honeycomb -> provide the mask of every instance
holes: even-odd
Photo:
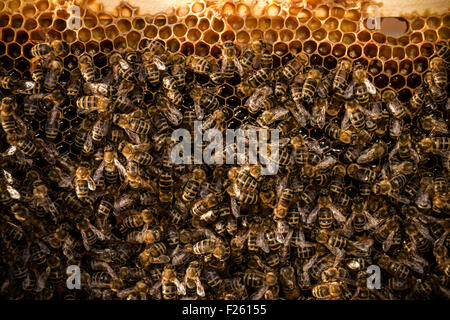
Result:
[[[107,75],[110,71],[108,57],[113,52],[145,49],[152,40],[162,41],[169,52],[206,57],[212,56],[220,62],[223,42],[232,41],[236,44],[240,55],[255,40],[263,40],[269,44],[274,68],[282,67],[301,51],[308,55],[311,66],[319,67],[326,73],[335,69],[339,60],[346,58],[355,63],[360,63],[368,73],[370,81],[381,91],[391,89],[398,93],[398,97],[401,102],[409,101],[415,89],[421,85],[431,57],[435,54],[436,46],[441,43],[450,44],[450,13],[397,18],[381,17],[381,29],[375,30],[368,27],[365,9],[374,3],[369,1],[354,2],[320,1],[279,3],[275,1],[262,3],[253,7],[244,2],[193,1],[176,7],[172,12],[149,15],[140,14],[138,9],[123,1],[114,13],[81,6],[80,27],[74,28],[68,26],[71,16],[67,9],[72,2],[57,0],[9,0],[0,2],[0,68],[13,78],[31,79],[32,49],[36,44],[56,40],[64,40],[68,45],[68,52],[63,58],[64,69],[59,79],[61,85],[65,87],[78,67],[78,57],[86,53],[92,56],[98,74]],[[240,79],[237,72],[234,77],[221,84],[217,94],[217,99],[227,118],[227,128],[238,128],[241,124],[255,120],[244,106],[247,98],[242,98],[236,90]],[[85,117],[79,114],[73,101],[62,109],[58,135],[52,142],[60,155],[68,154],[75,159],[83,154],[75,144],[76,131]],[[343,146],[330,146],[322,130],[309,126],[299,129],[300,135],[318,140],[322,146],[341,156]],[[37,137],[45,139],[46,114],[36,113],[30,124]],[[187,70],[186,82],[210,85],[209,78]],[[346,194],[353,198],[361,187],[346,177]],[[150,105],[154,100],[154,92],[148,92],[144,97],[144,104]],[[437,157],[432,157],[425,167],[435,169],[438,162]],[[6,150],[5,135],[2,130],[0,151]],[[185,96],[185,107],[193,106],[192,97]],[[379,162],[369,164],[375,168],[381,166]],[[7,94],[0,88],[0,99]]]
[[[363,63],[369,74],[369,79],[381,90],[391,88],[398,92],[399,101],[405,102],[411,98],[413,90],[421,84],[437,43],[444,42],[448,44],[450,35],[450,13],[434,16],[415,16],[411,18],[381,18],[381,28],[372,30],[368,27],[366,9],[372,2],[342,3],[311,1],[306,6],[295,1],[286,5],[261,3],[253,7],[243,2],[216,4],[205,1],[196,1],[176,7],[173,12],[153,15],[140,15],[138,10],[125,2],[121,3],[114,14],[93,10],[87,6],[80,9],[80,28],[69,28],[68,1],[47,1],[8,0],[0,2],[0,66],[12,74],[28,77],[32,56],[30,51],[34,44],[57,39],[66,41],[71,48],[64,58],[64,71],[60,79],[61,84],[66,83],[76,65],[77,57],[86,52],[93,56],[95,65],[101,74],[107,74],[107,54],[113,51],[123,52],[129,49],[143,49],[152,40],[162,40],[170,52],[180,52],[185,55],[213,56],[218,60],[221,54],[220,44],[232,39],[242,51],[254,40],[262,39],[271,45],[274,68],[284,65],[297,53],[304,52],[309,56],[311,65],[321,67],[326,71],[334,70],[339,59],[346,57],[352,61]],[[241,100],[237,97],[232,81],[223,85],[219,93],[219,102],[228,112],[228,128],[238,127],[248,116]],[[74,135],[64,133],[81,122],[72,105],[64,109],[64,119],[60,126],[62,133],[55,141],[59,152],[64,153],[71,150]],[[41,135],[40,118],[33,122],[33,128]]]

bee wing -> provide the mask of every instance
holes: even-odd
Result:
[[[95,191],[96,187],[95,182],[91,177],[88,177],[87,181],[89,190],[94,191]]]
[[[200,105],[200,103],[197,99],[195,100],[194,101],[194,110],[196,114],[198,120],[202,120],[204,116],[204,114],[203,110]]]
[[[341,129],[344,130],[348,130],[350,127],[350,113],[347,109],[341,122]]]
[[[50,266],[49,268],[48,266],[42,274],[41,272],[41,274],[36,271],[35,270],[36,280],[36,287],[35,291],[37,292],[41,292],[44,288],[51,270]]]
[[[342,229],[342,233],[347,236],[351,236],[353,232],[352,223],[353,220],[356,214],[356,212],[352,212],[352,213],[346,221]]]
[[[290,227],[287,235],[286,236],[283,244],[286,248],[290,243],[293,235],[294,230],[291,228]]]
[[[408,197],[397,193],[390,193],[389,196],[393,198],[399,202],[405,204],[409,204],[410,202],[411,201],[407,198]]]
[[[365,215],[368,221],[364,229],[368,230],[369,229],[375,228],[379,224],[379,220],[373,217],[369,212],[365,211],[364,210],[364,215]]]
[[[371,83],[369,79],[366,78],[364,81],[364,83],[366,86],[369,93],[369,94],[374,95],[376,94],[376,87]]]
[[[159,70],[161,71],[166,70],[166,65],[164,63],[159,57],[155,56],[153,57],[153,61],[158,69]]]
[[[174,283],[177,287],[177,290],[178,294],[184,295],[186,294],[186,290],[183,284],[176,278],[175,277]]]
[[[236,55],[233,60],[236,68],[239,74],[242,75],[244,72],[243,66],[241,64],[238,58],[237,57]]]
[[[241,217],[240,216],[240,208],[238,204],[237,203],[236,199],[234,197],[230,197],[231,207],[231,211],[233,215],[237,218]]]
[[[268,286],[264,286],[259,289],[253,294],[250,297],[251,300],[259,300],[263,297],[265,293],[269,288]]]
[[[154,264],[166,264],[170,262],[170,257],[169,257],[166,255],[162,255],[158,257],[152,259],[151,263]]]
[[[197,294],[202,297],[206,296],[205,295],[205,291],[203,286],[202,286],[200,278],[197,277],[195,281],[196,283],[197,290]]]
[[[395,233],[396,232],[391,232],[388,236],[386,240],[384,242],[383,240],[382,247],[384,252],[390,251],[389,250],[393,242],[394,237]]]
[[[127,177],[127,173],[125,168],[118,159],[114,159],[114,163],[119,172],[124,178]]]
[[[106,162],[103,160],[100,164],[99,166],[94,173],[93,178],[94,182],[98,182],[101,177],[103,173]]]
[[[319,212],[319,205],[317,205],[310,213],[307,219],[307,224],[311,224],[312,223],[316,220],[318,212]]]
[[[75,173],[62,179],[61,180],[59,183],[59,187],[65,188],[71,186],[72,184],[72,182],[75,176]]]
[[[101,231],[91,224],[89,227],[90,227],[90,228],[93,232],[100,240],[104,240],[105,239],[105,235]]]
[[[310,121],[314,121],[314,124],[321,129],[325,126],[326,114],[326,112],[328,104],[327,100],[321,100],[321,104],[318,105],[317,102],[313,107],[313,114]]]
[[[149,292],[153,297],[154,295],[158,293],[157,292],[161,286],[162,285],[162,281],[160,280],[158,280],[151,288]]]
[[[15,146],[11,146],[1,155],[6,156],[10,156],[15,154],[17,150],[17,147]]]
[[[332,156],[327,156],[319,162],[316,166],[316,170],[322,171],[331,168],[335,163],[336,165],[337,161],[336,157]]]
[[[262,229],[258,234],[256,241],[256,245],[262,249],[265,253],[269,253],[270,251],[269,247],[265,238],[265,235]]]
[[[84,144],[83,145],[83,150],[87,153],[88,153],[92,152],[93,148],[93,143],[92,134],[88,134],[88,135]]]
[[[9,185],[8,184],[6,188],[8,192],[9,193],[11,198],[14,199],[18,200],[21,197],[19,192],[11,186]]]
[[[347,99],[351,98],[352,94],[353,96],[354,83],[352,79],[344,93],[344,98]]]
[[[84,246],[87,251],[90,251],[90,247],[88,243],[87,235],[86,235],[85,231],[81,230],[80,232],[82,236],[82,241]]]
[[[329,207],[332,212],[334,216],[334,217],[337,221],[342,223],[346,221],[346,220],[345,216],[342,213],[337,207],[332,204],[331,203]]]
[[[278,199],[280,197],[284,189],[286,189],[286,188],[288,184],[288,176],[286,175],[282,177],[284,178],[279,179],[278,184],[277,182],[277,187],[276,191]]]

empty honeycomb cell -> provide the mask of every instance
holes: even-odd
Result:
[[[338,44],[333,47],[332,53],[335,57],[339,58],[343,56],[344,56],[345,52],[346,52],[346,48],[345,46],[341,44]]]
[[[342,38],[342,42],[347,45],[352,44],[354,41],[355,43],[356,38],[354,34],[352,33],[345,33]]]
[[[7,2],[7,8],[11,10],[12,11],[13,11],[17,10],[20,6],[20,0],[11,0]]]
[[[200,39],[201,35],[201,32],[197,29],[190,29],[187,34],[187,37],[190,41],[194,42]]]
[[[108,63],[108,60],[105,54],[101,53],[99,53],[93,57],[93,60],[96,67],[101,68],[105,67]]]
[[[22,27],[23,21],[23,17],[20,15],[14,15],[11,19],[11,27],[17,29],[21,27]]]
[[[202,32],[208,29],[209,29],[210,25],[209,20],[205,18],[204,18],[200,20],[198,26],[199,30],[203,31]]]
[[[0,42],[0,56],[4,54],[6,50],[6,45],[2,42]]]
[[[413,59],[416,58],[419,54],[419,50],[417,46],[415,45],[410,45],[406,47],[406,54],[409,58]]]
[[[322,24],[319,19],[313,18],[310,20],[309,21],[307,25],[309,30],[313,31],[318,29],[320,28]]]
[[[2,30],[2,40],[5,42],[10,42],[14,40],[14,36],[15,34],[13,30],[14,29],[6,28]]]
[[[245,4],[240,3],[240,4],[237,5],[236,12],[241,16],[245,16],[249,15],[251,11],[249,7]]]
[[[147,26],[144,31],[144,35],[148,38],[152,39],[155,38],[158,32],[157,28],[154,26]],[[106,29],[106,35],[110,38],[114,38],[108,34],[108,28],[116,28],[113,26],[111,26]],[[117,31],[117,33],[116,36],[118,33]]]
[[[192,12],[197,13],[201,13],[204,9],[205,7],[203,3],[199,2],[195,2],[192,6]]]
[[[331,70],[335,69],[337,65],[337,59],[332,56],[328,56],[326,57],[325,57],[323,62],[326,69]]]
[[[185,18],[185,24],[188,29],[191,28],[195,27],[197,25],[198,19],[197,17],[193,15],[190,15]],[[223,22],[222,23],[223,25]]]
[[[271,30],[267,30],[264,34],[264,40],[270,43],[276,42],[278,38],[278,34],[275,30],[269,29]]]
[[[76,42],[70,46],[70,50],[73,55],[78,56],[84,53],[85,51],[85,45],[82,43],[78,41]]]
[[[426,58],[424,57],[420,57],[415,60],[414,61],[414,68],[415,72],[421,73],[425,71],[428,67],[428,63]]]
[[[387,39],[387,43],[392,46],[396,46],[398,44],[397,39],[397,38],[390,36],[388,36]]]
[[[340,42],[340,41],[342,37],[342,33],[341,32],[336,30],[337,31],[333,31],[328,34],[328,39],[332,42]]]
[[[448,40],[450,37],[450,29],[446,27],[443,27],[438,30],[439,37],[444,40]]]
[[[175,36],[180,37],[184,36],[186,34],[187,30],[186,26],[183,24],[177,24],[173,26],[173,32]]]
[[[37,26],[37,21],[34,19],[30,18],[25,21],[24,28],[28,31],[30,31],[36,28]]]
[[[305,40],[309,38],[311,34],[310,33],[309,29],[306,26],[302,26],[298,28],[296,32],[296,39],[301,40]]]
[[[159,30],[159,37],[164,40],[168,39],[172,35],[172,31],[170,27],[169,26],[165,26],[160,29]],[[200,38],[201,34],[201,32],[197,29],[193,29],[188,32],[188,37],[190,40],[195,41],[197,41],[192,39],[196,38],[193,35],[194,32],[197,37],[197,40]],[[191,39],[189,33],[192,31],[191,35]]]
[[[288,30],[282,30],[280,33],[280,40],[283,41],[287,42],[293,39],[294,35],[292,31]]]
[[[168,40],[166,44],[169,51],[173,52],[177,52],[178,51],[180,47],[180,43],[177,39],[173,38],[169,40]]]
[[[221,48],[217,46],[213,46],[212,48],[211,46],[210,52],[211,56],[212,56],[217,59],[219,59],[222,55],[222,50]]]
[[[420,30],[424,27],[425,23],[426,22],[422,19],[420,18],[416,18],[418,19],[413,20],[411,24],[411,29],[414,30]]]
[[[21,72],[24,72],[29,70],[30,68],[30,62],[26,59],[23,57],[21,57],[15,60],[15,69]]]
[[[415,32],[413,33],[412,33],[410,37],[410,41],[413,43],[419,43],[423,41],[423,37],[421,32]]]
[[[276,55],[281,56],[285,55],[289,51],[287,43],[279,42],[274,45],[274,49],[273,51]]]
[[[255,17],[251,16],[250,16],[245,19],[245,26],[249,29],[254,29],[256,28],[258,24],[258,21]]]
[[[28,41],[29,37],[27,32],[21,30],[16,33],[16,42],[20,44],[22,44]]]
[[[404,86],[406,82],[404,77],[400,75],[396,75],[390,78],[390,85],[394,90],[398,90],[404,87]]]
[[[421,76],[417,74],[413,73],[414,74],[409,75],[407,79],[407,86],[414,89],[415,88],[421,85],[422,81]]]
[[[5,6],[5,3],[4,2],[0,2],[0,11],[3,11]]]
[[[66,21],[62,19],[57,19],[54,21],[53,28],[55,28],[57,30],[62,32],[63,31],[66,29]]]
[[[341,22],[340,29],[341,31],[346,32],[356,32],[357,28],[357,24],[349,20],[344,20]]]
[[[397,38],[398,45],[405,47],[406,46],[409,44],[409,37],[410,36],[407,35]]]
[[[394,36],[399,36],[403,34],[408,30],[409,26],[407,21],[403,18],[387,17],[383,17],[385,18],[381,18],[380,28],[382,33],[387,35]]]
[[[167,24],[167,20],[166,16],[162,15],[159,15],[155,17],[153,23],[154,21],[154,23],[157,27],[161,27]]]
[[[389,77],[383,74],[378,74],[374,79],[374,83],[377,88],[381,89],[385,87],[389,84]]]
[[[78,39],[83,42],[87,42],[87,41],[91,40],[91,34],[90,30],[86,28],[83,28],[79,30],[78,35]]]
[[[314,10],[314,16],[319,19],[321,20],[325,20],[329,15],[329,7],[325,5],[323,5]]]
[[[40,27],[45,28],[50,27],[53,21],[53,16],[50,14],[42,14],[38,19],[38,24],[39,22]]]
[[[272,4],[268,6],[267,10],[267,14],[272,17],[273,17],[277,16],[280,12],[280,10],[281,10],[279,6],[275,4]]]
[[[131,29],[131,25],[130,21],[125,19],[122,19],[117,22],[117,26],[120,32],[125,33],[129,32]]]
[[[367,44],[364,48],[364,53],[367,57],[372,58],[377,56],[378,52],[378,46],[374,44]]]
[[[289,52],[294,55],[300,53],[302,50],[302,43],[299,41],[292,41],[289,45]]]
[[[434,48],[433,44],[429,43],[423,43],[420,48],[420,52],[422,56],[429,57],[434,53]]]
[[[356,44],[355,44],[351,46],[350,46],[347,51],[347,55],[352,59],[356,59],[360,57],[362,53],[362,49],[360,45]]]
[[[105,40],[100,43],[100,48],[102,52],[107,53],[112,52],[113,50],[113,45],[111,41],[109,40]]]
[[[412,72],[413,66],[412,61],[410,60],[405,59],[400,62],[399,69],[399,73],[406,76]]]
[[[310,64],[313,66],[322,66],[323,64],[323,59],[320,55],[314,54],[310,56]]]
[[[285,22],[285,25],[287,29],[294,30],[298,27],[298,22],[297,18],[293,17],[288,17]]]
[[[403,47],[394,47],[393,50],[393,58],[399,60],[400,60],[404,59],[405,55],[405,51]]]
[[[235,39],[235,33],[233,31],[229,30],[222,33],[221,38],[223,42],[228,41],[234,41]]]
[[[213,18],[212,23],[212,29],[217,32],[221,32],[223,31],[225,26],[223,21],[221,19]]]
[[[34,58],[33,57],[31,53],[31,50],[34,45],[31,43],[29,43],[23,46],[23,54],[26,58],[30,59]],[[1,49],[0,51],[0,56],[1,54]]]
[[[379,74],[382,70],[383,66],[382,62],[379,60],[373,60],[369,62],[368,69],[369,73],[370,73],[375,76],[375,75]]]
[[[70,55],[65,58],[64,59],[64,65],[66,69],[71,70],[75,69],[77,67],[78,61],[77,57],[73,55]]]
[[[208,31],[204,33],[203,38],[204,41],[210,44],[212,44],[216,43],[219,39],[219,34],[211,30],[208,30]],[[174,32],[175,34],[175,30],[174,28]],[[239,40],[239,37],[238,38]]]
[[[197,43],[196,42],[195,47],[194,54],[196,55],[205,57],[206,56],[209,54],[209,45],[201,41]]]
[[[269,29],[271,26],[271,19],[266,17],[263,17],[258,20],[258,25],[259,29],[264,30]]]
[[[21,54],[21,48],[18,44],[14,43],[10,43],[12,44],[8,44],[7,49],[7,54],[12,58],[16,58],[20,56]]]
[[[441,23],[441,19],[438,17],[429,17],[426,22],[428,28],[432,29],[436,29],[440,27]]]
[[[110,26],[108,26],[105,31],[108,38],[113,39],[119,35],[119,31],[116,26],[112,25]],[[156,28],[155,29],[156,31]]]
[[[139,30],[141,30],[145,28],[146,24],[144,19],[140,18],[135,18],[132,23],[134,29]]]
[[[325,39],[327,35],[327,32],[323,29],[321,28],[313,32],[312,36],[313,38],[314,39],[318,41]]]
[[[62,38],[62,37],[61,33],[53,29],[52,29],[48,31],[46,35],[46,39],[49,39],[50,41],[57,40],[61,40]]]
[[[225,3],[222,9],[223,14],[226,15],[231,15],[235,14],[235,9],[236,9],[234,4],[227,2],[229,3]]]
[[[135,49],[137,49],[139,44],[140,40],[141,37],[139,33],[135,31],[133,31],[127,34],[127,42],[129,47]]]
[[[61,19],[66,20],[70,17],[70,13],[65,10],[56,10],[56,18],[60,18]]]
[[[9,23],[9,16],[5,14],[1,15],[0,16],[0,27],[2,28],[8,25]]]
[[[244,25],[244,19],[239,16],[234,15],[229,17],[228,17],[227,21],[229,25],[230,25],[232,29],[236,30],[240,30]]]
[[[272,29],[279,30],[281,30],[284,26],[284,19],[281,17],[274,17],[276,18],[272,18]]]
[[[100,13],[98,17],[98,18],[100,25],[105,26],[109,25],[113,22],[113,18],[109,15],[104,13]]]
[[[177,7],[176,11],[176,15],[179,17],[182,17],[186,15],[190,12],[190,8],[187,5],[183,4],[178,7]]]
[[[306,41],[304,44],[303,50],[307,53],[310,54],[316,51],[317,47],[317,45],[315,41],[309,40],[310,41]]]
[[[428,30],[424,32],[424,37],[425,41],[431,42],[435,42],[437,40],[437,36],[436,31],[432,30]]]
[[[239,31],[236,36],[237,42],[244,44],[246,44],[250,42],[250,35],[245,31]],[[211,44],[215,43],[216,42],[211,42]],[[217,38],[219,37],[217,34]]]
[[[338,28],[339,24],[338,20],[334,18],[330,17],[324,22],[323,27],[328,31],[336,30]]]
[[[125,38],[121,36],[120,36],[115,39],[114,38],[113,44],[115,49],[120,51],[126,49],[127,47],[127,42]]]
[[[329,43],[325,42],[322,43],[321,42],[318,48],[318,53],[323,56],[330,54],[331,50],[331,45]]]
[[[312,15],[310,11],[306,9],[301,9],[297,16],[299,20],[301,23],[305,23],[310,19]]]
[[[375,33],[374,33],[372,37],[374,41],[375,41],[379,43],[385,43],[386,41],[386,36],[384,34],[377,32]]]
[[[181,47],[181,53],[182,53],[187,56],[192,55],[194,52],[194,47],[192,43],[188,42],[184,42]]]
[[[409,101],[411,99],[412,95],[412,94],[410,90],[406,88],[404,88],[398,92],[398,98],[401,102],[405,103]]]
[[[46,39],[46,35],[41,31],[43,30],[35,30],[30,33],[30,39],[34,41],[44,41]]]
[[[390,46],[386,46],[384,45],[380,47],[379,52],[379,58],[381,58],[383,60],[387,60],[391,58],[392,54],[392,48]]]
[[[0,66],[9,71],[10,70],[13,68],[13,60],[7,56],[4,56],[0,58]]]
[[[38,11],[42,12],[43,11],[47,10],[49,7],[49,1],[47,0],[43,0],[41,1],[37,1],[35,4],[36,7]]]
[[[95,27],[96,27],[98,22],[96,17],[92,15],[88,15],[83,18],[84,25],[85,27],[91,29]],[[120,21],[119,22],[120,24]]]
[[[251,38],[254,42],[254,40],[259,40],[263,38],[263,32],[260,30],[252,30],[251,34]]]
[[[93,39],[100,41],[104,40],[106,36],[105,35],[104,29],[102,27],[98,27],[93,30],[92,29],[92,33]]]
[[[67,30],[63,32],[63,40],[70,44],[71,43],[75,41],[76,41],[76,33],[72,30]]]
[[[390,76],[397,73],[398,71],[398,66],[396,62],[392,60],[388,61],[384,64],[384,73]]]

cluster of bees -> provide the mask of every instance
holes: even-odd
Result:
[[[160,41],[151,41],[143,50],[108,53],[108,72],[100,74],[88,52],[80,56],[68,80],[61,81],[63,57],[69,48],[64,41],[37,44],[32,48],[33,62],[30,77],[14,78],[3,72],[0,79],[1,141],[0,225],[1,235],[0,293],[4,298],[15,299],[406,299],[449,298],[449,197],[450,139],[448,133],[448,78],[450,48],[439,44],[421,84],[408,102],[401,102],[393,89],[377,90],[366,74],[366,66],[343,58],[331,73],[310,65],[308,55],[301,52],[278,68],[273,68],[270,46],[259,39],[247,48],[239,48],[232,42],[222,43],[222,59],[170,53]],[[232,117],[218,97],[225,86],[233,87],[246,113],[240,128],[278,129],[280,133],[279,172],[275,175],[261,175],[261,165],[235,165],[175,164],[170,161],[173,131],[182,127],[192,133],[194,121],[202,120],[202,129],[226,130]],[[68,290],[66,268],[73,265],[81,267],[81,289]],[[367,287],[367,268],[373,264],[381,268],[381,289]],[[71,154],[56,149],[53,142],[61,135],[71,135]],[[77,120],[62,134],[63,116],[68,107],[75,111]],[[44,119],[45,127],[38,133],[34,127],[35,118]],[[308,135],[312,130],[326,139]]]

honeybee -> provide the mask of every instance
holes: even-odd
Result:
[[[357,159],[357,163],[360,164],[369,163],[386,155],[388,150],[388,146],[382,141],[373,144],[373,145],[366,149],[362,151]]]
[[[112,53],[109,58],[109,61],[111,65],[113,70],[113,74],[117,81],[119,77],[125,80],[130,80],[134,79],[135,76],[134,71],[131,65],[124,59],[122,57],[120,53]]]
[[[36,57],[32,59],[31,72],[32,80],[36,82],[40,82],[44,80],[45,76],[45,72],[44,63],[43,59],[40,57]],[[5,86],[1,86],[7,89],[12,89],[12,85],[13,83],[10,84]],[[5,80],[8,79],[13,80],[10,78],[5,78]],[[8,82],[5,83],[8,84]]]
[[[257,88],[260,86],[264,84],[268,81],[273,77],[273,73],[271,69],[267,68],[263,68],[258,70],[251,73],[247,81],[249,86],[253,88]]]
[[[12,185],[14,184],[14,180],[11,174],[7,170],[3,169],[2,170],[3,176],[4,176],[1,187],[1,193],[4,194],[6,193],[4,192],[8,192],[9,196],[10,199],[14,199],[17,200],[21,198],[20,192],[13,187]]]
[[[226,41],[223,45],[222,54],[223,52],[222,67],[221,72],[223,77],[226,79],[230,79],[234,77],[234,73],[235,69],[242,75],[244,70],[237,57],[236,49],[232,41]]]
[[[351,97],[355,98],[361,105],[366,105],[369,101],[371,95],[374,96],[377,92],[376,87],[371,83],[367,77],[367,73],[364,69],[363,65],[359,65],[354,68],[353,73],[353,79],[347,88],[344,94],[344,98],[348,99]]]
[[[89,163],[85,162],[82,162],[74,174],[60,181],[59,186],[62,187],[67,187],[72,183],[72,179],[74,179],[73,183],[75,190],[75,192],[79,200],[83,202],[90,202],[89,195],[89,190],[95,191],[96,187],[95,182],[91,176],[91,171]]]
[[[423,88],[424,87],[420,87],[415,89],[413,94],[409,102],[409,106],[410,106],[409,110],[411,114],[411,115],[415,115],[420,112],[424,103],[426,94]]]
[[[344,94],[347,87],[347,82],[350,74],[352,70],[352,66],[351,62],[347,59],[341,59],[338,63],[333,79],[332,86],[333,91],[338,97],[340,99],[344,98]]]
[[[14,133],[11,133],[6,136],[7,141],[11,146],[10,154],[14,154],[17,150],[29,157],[33,157],[36,154],[37,150],[36,144],[31,140],[25,136]]]
[[[189,289],[196,288],[197,292],[198,295],[202,297],[205,296],[205,291],[200,279],[203,267],[200,263],[199,261],[194,260],[187,267],[184,279],[185,286]]]
[[[176,126],[180,125],[182,120],[183,120],[183,115],[171,102],[168,98],[157,93],[156,98],[157,100],[156,105],[157,109],[164,115],[171,125]]]
[[[101,96],[84,96],[82,97],[77,99],[76,103],[77,107],[77,112],[80,114],[89,113],[94,111],[103,112],[108,112],[111,105],[111,100],[108,98]]]
[[[322,73],[317,69],[312,69],[306,74],[306,78],[303,84],[302,89],[300,95],[300,99],[306,103],[307,104],[312,104],[313,102],[313,98],[316,93],[317,88],[319,83],[320,82],[322,77]],[[293,97],[294,99],[295,101],[295,97]]]
[[[194,200],[197,196],[200,190],[201,185],[206,179],[206,174],[204,170],[199,168],[195,168],[190,176],[192,178],[185,185],[182,192],[182,200],[186,202],[190,202]]]
[[[380,224],[377,229],[374,233],[374,239],[378,242],[382,244],[383,251],[385,252],[389,251],[390,247],[394,244],[395,238],[400,226],[400,220],[399,216],[395,215],[390,217]]]
[[[443,58],[439,57],[433,57],[430,62],[430,64],[431,74],[435,85],[441,88],[445,88],[447,84],[447,74],[446,70],[447,68],[447,64],[445,60]]]
[[[284,66],[282,70],[280,75],[284,78],[289,82],[295,77],[298,73],[303,72],[305,66],[308,65],[309,61],[309,57],[304,53],[300,53],[297,55]]]
[[[31,52],[32,56],[37,57],[45,57],[49,54],[53,52],[53,49],[51,44],[45,43],[39,43],[41,44],[36,44],[31,50]]]
[[[177,84],[177,87],[181,90],[185,89],[186,84],[186,80],[185,57],[181,54],[175,54],[172,58],[172,63],[173,63],[170,69],[171,74],[174,78]]]
[[[90,222],[87,218],[83,218],[77,225],[78,229],[79,229],[82,236],[83,242],[83,244],[88,251],[89,251],[91,246],[96,243],[97,239],[104,240],[105,238],[104,234],[90,223]]]
[[[319,215],[323,215],[323,210],[329,210],[332,214],[333,218],[340,223],[347,221],[345,217],[339,209],[334,205],[331,197],[327,189],[321,189],[317,202],[318,202],[317,206],[311,211],[307,219],[307,224],[313,223]]]
[[[411,271],[410,270],[407,266],[400,262],[392,259],[388,255],[384,254],[377,261],[378,265],[389,273],[399,278],[400,279],[406,279],[408,278]]]
[[[253,41],[250,47],[246,49],[239,60],[240,63],[245,71],[247,71],[253,67],[258,68],[260,64],[261,60],[261,56],[263,51],[265,47],[265,43],[261,40],[256,40],[254,41]]]
[[[333,122],[329,122],[324,125],[323,130],[328,136],[336,140],[338,140],[346,144],[350,144],[352,135],[350,130],[342,130],[338,125]]]
[[[423,138],[419,143],[419,147],[425,152],[433,152],[437,153],[444,154],[450,150],[450,138],[448,137],[429,137],[427,138]]]
[[[424,103],[429,104],[430,102],[434,102],[437,106],[439,105],[443,105],[447,100],[447,92],[442,88],[438,86],[435,82],[434,76],[433,75],[433,71],[428,71],[424,73],[423,79],[425,88],[427,89],[432,101],[429,102],[427,101]],[[434,105],[429,109],[435,109]],[[424,106],[424,109],[429,107],[428,106]],[[444,80],[440,80],[442,84]],[[441,77],[440,73],[439,72],[439,77]]]
[[[380,221],[372,216],[367,210],[367,201],[361,198],[356,198],[353,202],[351,207],[352,213],[347,219],[343,228],[344,233],[348,235],[353,231],[357,233],[360,233],[366,230],[370,230],[374,228],[378,225]]]
[[[95,69],[92,57],[86,53],[81,56],[78,60],[80,71],[82,76],[87,83],[91,83],[95,82],[96,78]]]
[[[200,86],[196,85],[190,92],[191,97],[194,99],[194,105],[197,119],[202,120],[204,115],[203,110],[211,111],[215,111],[218,107],[219,103],[214,94],[215,90],[214,88],[204,88]]]
[[[247,100],[244,105],[248,108],[248,110],[251,114],[255,114],[259,112],[261,110],[268,110],[272,109],[272,103],[270,99],[270,95],[272,94],[272,89],[268,86],[264,86],[256,89],[253,93]]]
[[[45,127],[46,138],[51,141],[55,140],[59,132],[59,121],[62,117],[62,113],[58,104],[55,104],[55,105],[50,112],[48,116],[48,118]]]
[[[370,183],[374,182],[377,176],[377,175],[374,171],[367,167],[364,167],[354,163],[351,163],[347,168],[347,173],[349,176],[362,182],[366,182]]]
[[[398,100],[397,96],[394,91],[390,89],[386,89],[382,94],[382,98],[385,103],[386,103],[387,109],[392,115],[394,117],[398,119],[402,119],[405,115],[406,111],[405,108],[402,103]]]
[[[93,178],[94,181],[98,181],[103,174],[104,174],[107,182],[111,184],[115,183],[117,179],[117,171],[124,177],[126,177],[126,171],[125,167],[121,164],[119,160],[116,152],[111,145],[107,145],[104,149],[104,153],[103,158],[100,164],[94,173]]]
[[[63,70],[63,62],[58,58],[53,59],[49,64],[48,71],[45,77],[44,82],[44,87],[47,91],[51,91],[55,88],[61,74]]]
[[[208,74],[212,71],[212,67],[209,58],[206,58],[194,55],[191,55],[186,58],[186,67],[190,69],[196,73],[203,74]]]
[[[146,120],[147,119],[141,118],[137,118],[130,114],[114,114],[112,118],[112,122],[125,130],[126,133],[129,134],[132,139],[137,137],[135,135],[147,135],[150,131],[151,127],[151,123]]]
[[[259,289],[249,298],[252,300],[258,300],[262,298],[269,288],[277,284],[278,282],[278,277],[274,272],[270,272],[264,273],[256,269],[248,269],[244,274],[243,281],[245,285]]]
[[[6,97],[1,100],[0,107],[0,111],[1,123],[2,127],[6,134],[11,134],[16,133],[16,122],[15,109],[17,108],[17,104],[13,99],[9,97]]]
[[[16,87],[16,83],[13,78],[9,76],[1,75],[0,78],[0,87],[7,90],[10,90]],[[37,82],[37,81],[33,79],[33,80]],[[43,74],[42,77],[43,79]]]
[[[345,107],[346,111],[341,123],[341,129],[344,130],[348,130],[350,126],[354,127],[356,130],[360,130],[364,128],[365,126],[365,118],[364,114],[361,110],[361,106],[359,104],[356,100],[350,100],[345,103]]]

